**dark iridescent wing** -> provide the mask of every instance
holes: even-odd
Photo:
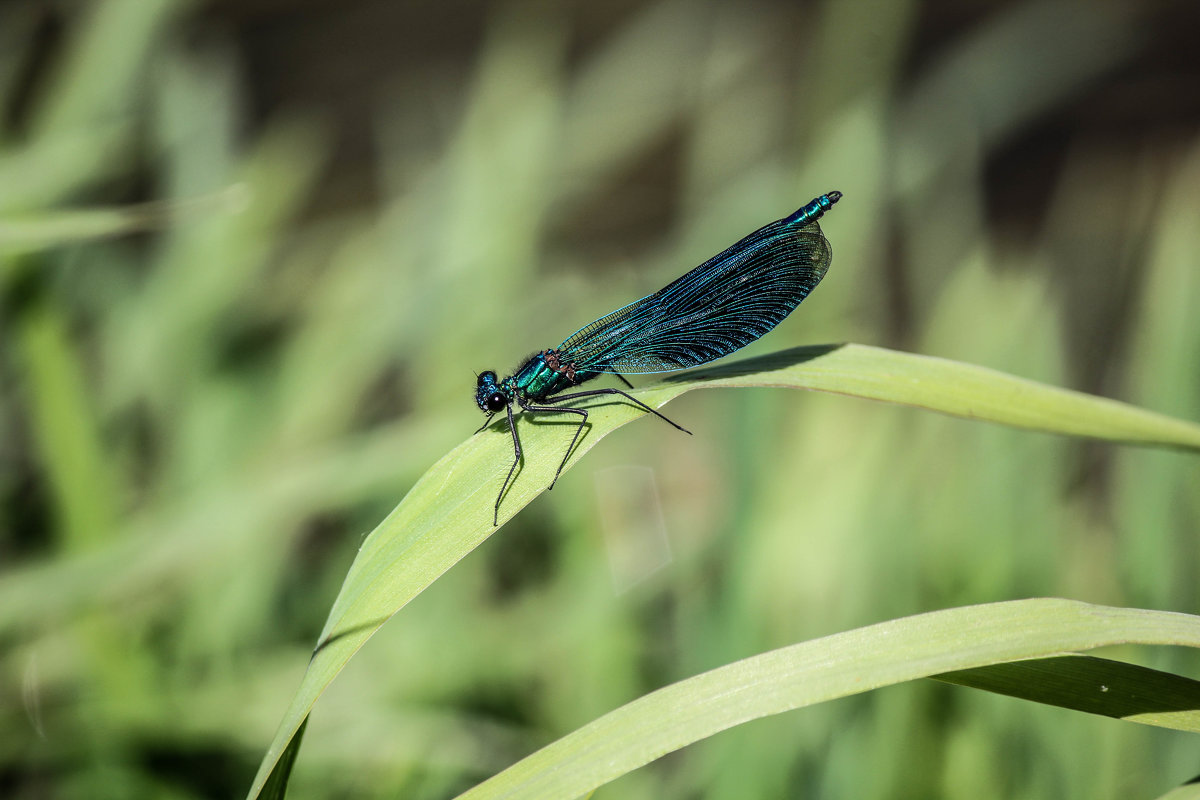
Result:
[[[823,277],[831,261],[831,248],[816,222],[798,212],[754,232],[655,293],[600,318],[569,337],[559,348],[563,361],[574,362],[576,369],[596,372],[645,373],[671,371],[703,364],[738,350],[775,328],[811,291]]]

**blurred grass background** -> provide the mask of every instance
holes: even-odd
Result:
[[[1190,3],[952,2],[509,2],[9,0],[0,12],[0,795],[17,798],[239,797],[279,721],[358,543],[430,463],[480,425],[471,397],[476,370],[505,370],[597,316],[657,288],[750,230],[833,188],[847,197],[822,224],[836,252],[830,275],[803,308],[748,355],[805,343],[860,341],[957,358],[1200,420],[1200,57],[1193,47],[1200,7]],[[294,797],[448,797],[600,714],[673,680],[770,648],[923,610],[1037,595],[1200,613],[1200,467],[1192,457],[1072,442],[840,398],[763,390],[691,394],[670,407],[694,438],[651,420],[625,428],[383,629],[317,704],[293,780]],[[1148,798],[1200,773],[1200,747],[1182,735],[923,682],[753,723],[668,757],[597,792],[595,797]],[[1117,655],[1198,677],[1194,653],[1133,651]]]

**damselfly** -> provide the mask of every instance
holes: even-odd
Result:
[[[561,393],[607,373],[632,386],[622,375],[667,372],[704,364],[740,349],[772,330],[806,297],[825,275],[833,254],[817,222],[842,196],[840,192],[832,191],[809,202],[794,213],[757,230],[658,291],[594,321],[570,336],[557,348],[544,350],[527,359],[513,374],[500,380],[492,370],[478,374],[476,404],[489,417],[480,430],[487,428],[495,414],[505,410],[516,456],[496,499],[493,524],[498,524],[498,509],[522,456],[513,410],[514,403],[528,413],[573,413],[581,419],[549,488],[554,486],[588,419],[588,410],[558,404],[600,395],[618,395],[685,432],[691,433],[621,389],[607,388]]]

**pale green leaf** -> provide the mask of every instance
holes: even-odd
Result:
[[[576,797],[682,747],[751,720],[911,680],[1023,659],[1045,659],[1067,651],[1128,643],[1200,646],[1200,617],[1169,612],[1114,608],[1056,599],[1033,599],[951,609],[898,619],[786,647],[726,665],[643,696],[551,744],[462,795],[459,800],[514,798],[529,800]],[[1187,698],[1174,694],[1175,699],[1192,707],[1191,730],[1197,731],[1195,710],[1200,694],[1200,683],[1161,673],[1154,673],[1177,686],[1191,683]],[[1133,716],[1159,705],[1157,693],[1130,704]],[[1143,684],[1154,683],[1143,673]]]
[[[913,406],[957,416],[1074,436],[1192,450],[1200,449],[1200,425],[1097,397],[1040,384],[976,366],[860,345],[811,346],[678,375],[634,394],[655,408],[692,389],[752,386],[818,390]],[[336,600],[308,670],[263,761],[249,796],[256,796],[320,694],[350,658],[382,623],[493,533],[492,503],[512,459],[512,443],[505,424],[499,422],[455,448],[428,470],[399,505],[365,540]],[[572,430],[551,416],[521,418],[518,425],[526,457],[499,511],[503,522],[546,489]],[[610,431],[646,414],[625,402],[588,402],[589,428],[572,455],[568,468]],[[1061,645],[1056,652],[1077,648]],[[664,424],[649,418],[644,424]]]

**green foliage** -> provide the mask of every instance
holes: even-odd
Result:
[[[465,798],[540,798],[575,797],[675,749],[749,720],[925,676],[971,685],[1004,684],[1046,686],[1051,675],[1059,684],[1038,699],[1061,705],[1200,733],[1200,683],[1142,669],[1136,688],[1147,694],[1133,694],[1124,678],[1129,665],[1092,659],[1042,658],[1037,663],[1041,673],[1034,682],[1019,674],[1029,661],[1003,663],[1004,659],[1038,657],[1067,646],[1079,649],[1130,641],[1200,646],[1200,618],[1044,600],[1032,600],[948,610],[896,620],[770,652],[736,662],[670,686],[628,704],[548,746],[460,797]],[[934,674],[950,664],[954,676]],[[1084,676],[1081,662],[1092,667]]]
[[[1200,450],[1200,427],[1107,400],[1045,386],[968,365],[854,345],[805,348],[689,373],[641,393],[641,400],[654,408],[691,389],[709,387],[783,387],[812,389],[915,406],[974,419],[1097,438]],[[296,753],[290,742],[328,685],[378,627],[490,536],[494,479],[507,468],[511,440],[505,426],[496,425],[487,435],[472,437],[431,467],[394,511],[366,538],[335,602],[301,686],[261,767],[253,797],[284,753],[283,776]],[[550,481],[561,457],[554,445],[564,438],[561,425],[522,424],[525,458],[501,509],[503,520],[509,519]],[[783,701],[776,681],[763,680],[762,697],[769,707],[731,720],[725,716],[682,724],[684,741],[640,743],[625,751],[628,757],[595,756],[608,767],[606,781],[646,762],[635,755],[650,751],[661,754],[742,721],[809,703]],[[684,700],[672,700],[668,710],[655,704],[601,728],[604,732],[562,745],[572,757],[596,751],[596,736],[626,740],[620,731],[645,728],[648,720],[679,720]],[[588,432],[574,452],[568,468],[606,434],[646,413],[627,403],[589,404]],[[1025,630],[1019,642],[1029,649],[1003,652],[1008,660],[1034,657],[1077,647],[1061,636],[1048,646],[1035,630]],[[862,652],[878,651],[890,632],[876,633],[837,669],[848,675],[858,675]],[[696,708],[712,708],[711,695],[728,697],[733,690],[724,685],[683,693]],[[576,796],[600,784],[564,785],[556,782],[536,796]],[[956,641],[939,643],[946,659],[958,654],[948,648],[969,646],[967,658],[979,657],[979,643]],[[901,648],[890,655],[905,666],[928,662]],[[904,642],[929,647],[929,632],[917,626]],[[856,678],[854,684],[860,691],[893,682]],[[967,620],[969,630],[985,624],[1003,628],[1003,624],[986,617]],[[562,758],[539,766],[541,776],[558,773]],[[792,655],[793,668],[813,656],[805,649]],[[952,664],[948,669],[965,669],[991,660]],[[957,633],[962,620],[952,617],[945,629]],[[527,786],[515,796],[532,796]],[[1030,624],[1024,618],[1007,624]],[[731,672],[740,680],[743,668]],[[926,665],[929,674],[942,670]],[[846,688],[828,697],[850,693]]]
[[[997,227],[983,177],[1005,147],[1145,48],[1135,10],[1032,3],[996,9],[942,38],[917,35],[927,16],[917,3],[837,4],[795,12],[788,3],[742,11],[683,0],[649,4],[580,39],[556,6],[496,10],[476,57],[426,84],[406,80],[378,89],[376,207],[309,213],[330,161],[332,120],[285,111],[252,124],[241,115],[244,76],[221,36],[194,36],[192,4],[176,0],[52,4],[62,23],[43,62],[33,2],[0,4],[0,101],[14,124],[0,135],[0,758],[0,784],[14,797],[230,797],[244,793],[285,709],[271,763],[320,691],[292,777],[292,797],[453,797],[537,753],[649,708],[663,695],[695,699],[694,683],[836,640],[865,642],[858,661],[890,654],[868,631],[1019,606],[1032,614],[1003,649],[972,661],[970,644],[996,641],[962,628],[926,670],[900,649],[893,683],[947,669],[1120,641],[1161,643],[1153,627],[1170,614],[1113,609],[1132,629],[1080,642],[1053,627],[1078,604],[980,605],[1053,595],[1097,605],[1200,612],[1198,462],[1193,454],[1089,443],[809,392],[692,392],[670,406],[691,437],[616,406],[600,406],[576,458],[613,432],[541,498],[564,427],[522,421],[530,456],[502,511],[512,519],[491,539],[490,509],[509,451],[496,427],[438,459],[480,423],[470,398],[474,371],[500,369],[668,279],[817,192],[839,188],[847,197],[823,224],[836,252],[829,276],[795,316],[746,356],[802,385],[1095,438],[1182,443],[1200,417],[1200,143],[1072,142],[1049,196],[1030,198],[1033,232]],[[1108,666],[1066,658],[911,682],[747,723],[706,739],[717,715],[675,732],[679,752],[600,787],[594,797],[1148,797],[1167,792],[1198,773],[1194,737],[1155,724],[1132,725],[1048,706],[1109,713],[1078,700]],[[1194,648],[1121,648],[1103,653],[1165,698],[1190,697],[1177,681],[1200,675]],[[1110,395],[1175,419],[1015,383],[991,370]],[[795,364],[798,344],[839,340],[888,343],[894,351],[850,345]],[[627,769],[667,749],[651,728],[625,752]],[[702,374],[704,387],[756,381],[728,364]],[[697,384],[670,381],[638,390],[660,404]],[[407,601],[409,605],[348,661],[348,653]],[[1051,640],[1039,650],[1021,636],[1044,624]]]

